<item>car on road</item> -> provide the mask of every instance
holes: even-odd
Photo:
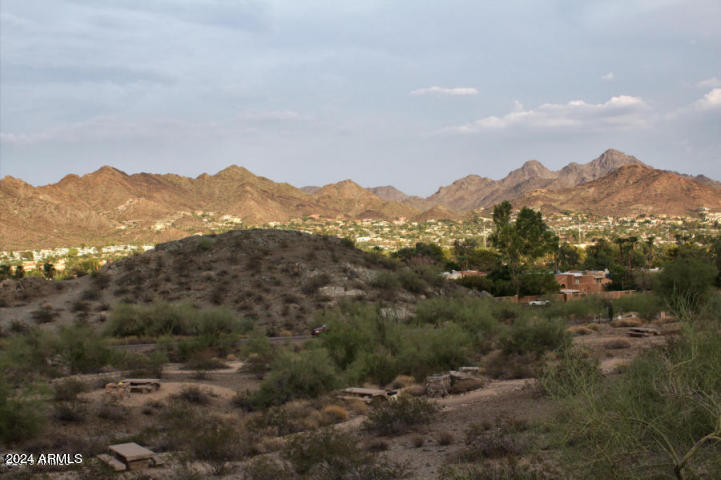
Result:
[[[328,330],[327,324],[326,326],[325,324],[321,326],[313,329],[312,328],[311,334],[312,336],[316,336]]]
[[[533,300],[528,303],[529,306],[546,306],[550,304],[551,302],[548,300]]]

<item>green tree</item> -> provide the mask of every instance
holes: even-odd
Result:
[[[556,257],[555,261],[557,270],[562,271],[566,271],[578,268],[580,266],[581,252],[578,248],[566,242],[564,242],[558,249],[556,253]]]
[[[594,244],[588,247],[586,253],[586,259],[584,263],[585,268],[597,270],[609,269],[616,261],[617,256],[612,244],[603,238],[601,238],[596,240]]]
[[[23,267],[22,265],[18,265],[17,267],[16,265],[15,271],[13,277],[16,279],[20,279],[24,277],[25,276],[25,272]]]
[[[495,229],[490,238],[492,245],[499,250],[503,261],[508,267],[516,295],[520,295],[520,277],[524,268],[533,263],[539,258],[557,249],[558,237],[551,232],[543,220],[541,212],[537,212],[527,207],[522,208],[514,222],[511,221],[512,206],[507,200],[494,207],[493,218]]]
[[[43,273],[44,277],[48,279],[52,279],[55,275],[56,271],[54,265],[50,263],[44,263],[43,268]]]
[[[686,318],[695,314],[699,311],[710,295],[718,273],[715,266],[706,256],[682,253],[674,259],[666,263],[658,277],[656,292],[667,301],[671,310],[679,317]]]

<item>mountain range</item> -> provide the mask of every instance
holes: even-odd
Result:
[[[499,181],[471,174],[439,189],[427,198],[407,195],[392,186],[365,188],[350,180],[317,187],[296,187],[255,175],[243,167],[231,166],[213,175],[205,174],[192,178],[171,174],[127,174],[108,165],[84,176],[68,175],[56,184],[35,187],[10,176],[0,179],[0,250],[106,243],[157,242],[180,238],[196,232],[207,231],[212,222],[259,224],[309,216],[352,219],[360,218],[425,220],[443,218],[460,219],[477,209],[486,209],[503,200],[511,200],[517,206],[527,205],[546,211],[571,210],[605,215],[652,214],[689,214],[702,207],[721,211],[721,183],[702,176],[695,177],[652,168],[634,157],[615,150],[607,150],[601,156],[585,164],[571,163],[556,172],[532,159]]]

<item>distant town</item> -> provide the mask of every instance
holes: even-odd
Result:
[[[253,228],[291,230],[350,239],[361,249],[393,252],[420,242],[434,244],[448,250],[458,241],[474,238],[484,247],[493,228],[492,219],[481,211],[470,220],[462,221],[447,220],[409,221],[405,219],[390,221],[370,219],[348,220],[307,217],[286,222],[271,222],[256,226],[245,226],[240,219],[229,220],[226,215],[216,220],[213,212],[200,212],[206,226],[202,231],[188,231],[189,235],[221,233],[235,229]],[[545,221],[561,241],[583,249],[598,239],[634,236],[644,241],[652,238],[658,246],[721,234],[721,212],[712,212],[707,209],[700,209],[697,216],[638,215],[634,217],[606,217],[568,213],[545,216]],[[66,278],[84,274],[98,269],[108,262],[153,249],[155,245],[141,244],[119,245],[82,245],[30,250],[0,251],[0,265],[3,269],[22,267],[21,275],[44,276]],[[155,229],[162,229],[163,225],[157,225]]]

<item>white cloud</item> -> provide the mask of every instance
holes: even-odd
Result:
[[[716,76],[700,81],[697,83],[697,87],[702,88],[708,88],[721,87],[721,79],[720,81]]]
[[[721,88],[714,88],[709,92],[701,99],[697,100],[694,104],[698,110],[708,110],[712,109],[721,108]]]
[[[472,95],[476,95],[480,92],[475,88],[466,87],[458,88],[451,88],[435,86],[430,87],[417,89],[410,92],[410,95],[448,95],[455,96]]]
[[[497,130],[515,128],[548,129],[625,130],[646,127],[650,121],[648,104],[640,97],[621,95],[612,98],[604,103],[598,104],[591,104],[581,100],[576,100],[563,104],[543,104],[535,109],[517,109],[501,117],[495,116],[485,117],[470,123],[446,128],[441,131],[447,133],[468,134],[491,130]]]
[[[609,72],[601,76],[601,79],[605,81],[613,81],[615,78],[615,76],[613,72]]]

